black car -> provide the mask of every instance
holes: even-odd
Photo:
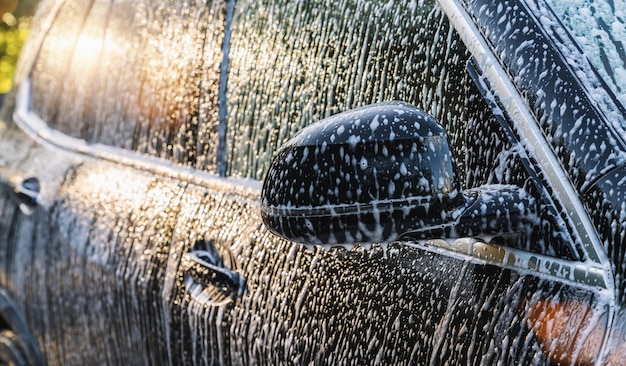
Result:
[[[511,0],[496,2],[477,0],[346,0],[334,1],[50,0],[41,2],[18,68],[14,90],[5,99],[0,126],[0,359],[13,365],[177,364],[395,364],[523,365],[530,364],[622,364],[626,353],[626,184],[626,7],[623,0]]]

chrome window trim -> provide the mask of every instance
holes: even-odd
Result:
[[[490,243],[480,238],[461,238],[459,239],[434,239],[425,241],[402,243],[408,246],[417,247],[421,249],[463,259],[478,264],[491,264],[503,268],[513,269],[515,272],[535,275],[540,274],[544,276],[573,283],[587,288],[598,289],[611,297],[612,291],[605,279],[605,269],[597,266],[590,266],[583,262],[575,262],[530,252],[515,248]]]
[[[590,273],[602,273],[604,288],[611,290],[615,290],[614,279],[611,264],[605,253],[599,236],[577,193],[571,184],[564,169],[557,158],[546,138],[519,92],[510,80],[509,76],[497,59],[467,12],[458,0],[437,0],[469,51],[474,57],[481,68],[484,76],[488,79],[510,117],[515,122],[513,127],[524,141],[520,142],[525,148],[529,155],[533,156],[545,174],[545,179],[552,189],[553,193],[563,206],[573,224],[573,229],[581,242],[589,260],[582,262],[572,262],[560,260],[564,265],[575,266],[583,265]]]

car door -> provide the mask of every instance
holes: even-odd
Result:
[[[5,122],[2,134],[4,152],[2,216],[5,250],[3,286],[17,294],[28,323],[50,364],[119,363],[221,364],[348,363],[443,364],[544,363],[552,360],[590,362],[599,354],[610,313],[612,284],[601,252],[589,261],[590,246],[580,245],[582,235],[597,235],[587,226],[574,231],[560,195],[554,195],[533,152],[510,126],[512,118],[497,89],[490,88],[480,58],[471,55],[441,9],[432,2],[395,4],[374,1],[325,3],[247,2],[209,3],[98,2],[90,3],[44,3],[38,32],[24,58],[14,117],[19,126]],[[515,246],[485,238],[445,241],[404,238],[391,244],[327,249],[306,246],[275,236],[263,226],[260,216],[260,183],[276,150],[298,129],[331,115],[370,103],[394,99],[409,102],[432,114],[448,132],[466,190],[488,184],[514,184],[527,190],[540,205],[540,221],[531,239]],[[32,201],[20,201],[13,197],[28,177],[36,177],[42,188]],[[577,319],[576,326],[556,334],[545,327],[561,319]]]

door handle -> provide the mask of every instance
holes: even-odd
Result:
[[[40,193],[41,189],[41,185],[38,179],[34,177],[30,177],[23,180],[18,184],[14,185],[13,188],[16,200],[19,205],[20,209],[24,214],[28,215],[32,215],[33,209],[37,203],[37,199]]]
[[[217,253],[213,253],[206,250],[192,250],[185,255],[183,259],[183,269],[185,273],[198,283],[207,286],[211,286],[215,287],[225,294],[239,297],[243,295],[246,288],[246,284],[242,275],[238,272],[227,268],[221,265],[221,259],[217,257]]]

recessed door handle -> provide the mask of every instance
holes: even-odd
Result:
[[[18,184],[13,187],[14,193],[17,201],[22,212],[28,215],[32,214],[32,209],[36,206],[37,200],[41,190],[41,185],[38,179],[34,177],[30,177],[23,180]]]
[[[222,261],[215,257],[215,254],[205,250],[194,250],[187,253],[183,259],[183,268],[186,274],[191,277],[194,281],[207,286],[214,286],[224,293],[230,295],[236,295],[238,298],[244,294],[246,287],[245,281],[242,275],[237,272],[216,264]]]

